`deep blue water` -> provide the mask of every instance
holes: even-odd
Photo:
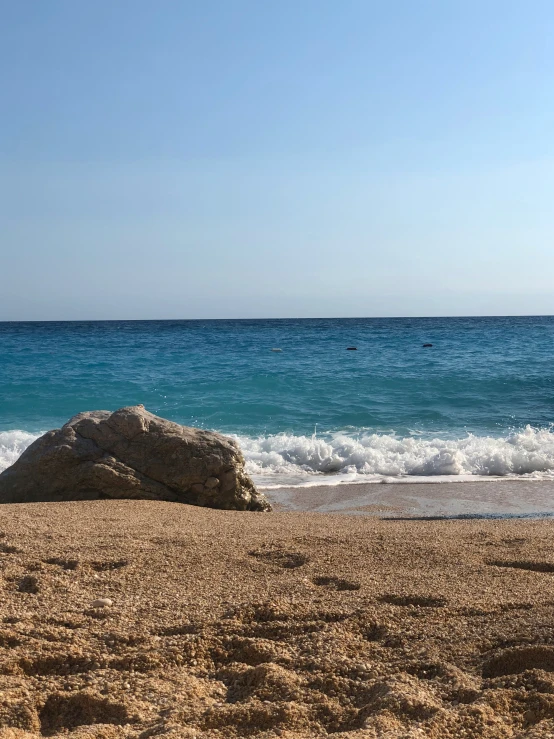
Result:
[[[143,403],[149,411],[180,422],[239,435],[255,471],[279,474],[315,471],[372,474],[508,474],[547,473],[554,465],[554,440],[549,428],[554,419],[554,317],[492,318],[354,319],[0,323],[0,455],[9,461],[25,441],[13,431],[36,433],[59,426],[78,411]],[[468,434],[478,437],[481,448],[468,451]],[[448,455],[465,457],[450,462]]]

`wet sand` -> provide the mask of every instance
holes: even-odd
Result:
[[[324,513],[335,512],[353,514],[369,514],[386,517],[425,517],[554,515],[554,481],[518,480],[501,479],[492,481],[464,482],[368,484],[346,484],[305,487],[266,489],[265,493],[277,511],[307,511]]]
[[[304,512],[263,514],[215,511],[168,503],[124,501],[96,501],[79,503],[4,505],[0,511],[0,738],[51,736],[93,739],[184,737],[189,739],[264,738],[307,739],[331,734],[339,739],[461,737],[537,739],[554,735],[554,520],[468,520],[408,521]],[[93,607],[97,598],[110,598],[112,605]]]

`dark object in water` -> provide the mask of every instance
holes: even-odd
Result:
[[[433,347],[433,344],[429,343],[425,343],[424,345],[423,343],[423,348],[428,348]]]
[[[357,350],[357,347],[347,347],[348,352],[349,351],[353,351]]]

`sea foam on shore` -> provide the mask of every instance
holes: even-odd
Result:
[[[245,455],[248,471],[258,484],[270,486],[348,481],[372,482],[430,478],[435,479],[444,478],[509,477],[532,476],[538,479],[552,479],[554,475],[554,434],[551,430],[527,428],[501,437],[468,435],[459,439],[430,438],[417,435],[407,437],[359,432],[355,434],[339,433],[309,436],[288,434],[280,434],[256,437],[235,436]],[[39,436],[22,430],[0,432],[0,471],[13,464],[26,447]]]
[[[290,482],[307,482],[315,477],[322,485],[322,475],[336,475],[351,482],[357,479],[364,482],[398,479],[447,476],[494,477],[533,475],[541,479],[551,479],[554,473],[554,433],[549,430],[540,430],[527,426],[524,430],[501,437],[467,435],[459,439],[424,438],[420,436],[404,437],[366,433],[350,435],[344,433],[330,434],[323,437],[282,434],[254,439],[243,437],[238,438],[247,460],[248,471],[255,478],[269,485]]]

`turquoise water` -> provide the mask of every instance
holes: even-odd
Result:
[[[238,436],[253,474],[266,483],[304,482],[332,472],[344,479],[375,479],[451,475],[521,475],[550,476],[554,471],[554,317],[515,318],[343,319],[292,320],[0,323],[0,468],[12,462],[37,433],[59,426],[78,411],[142,403],[152,412],[188,425],[196,425]]]

